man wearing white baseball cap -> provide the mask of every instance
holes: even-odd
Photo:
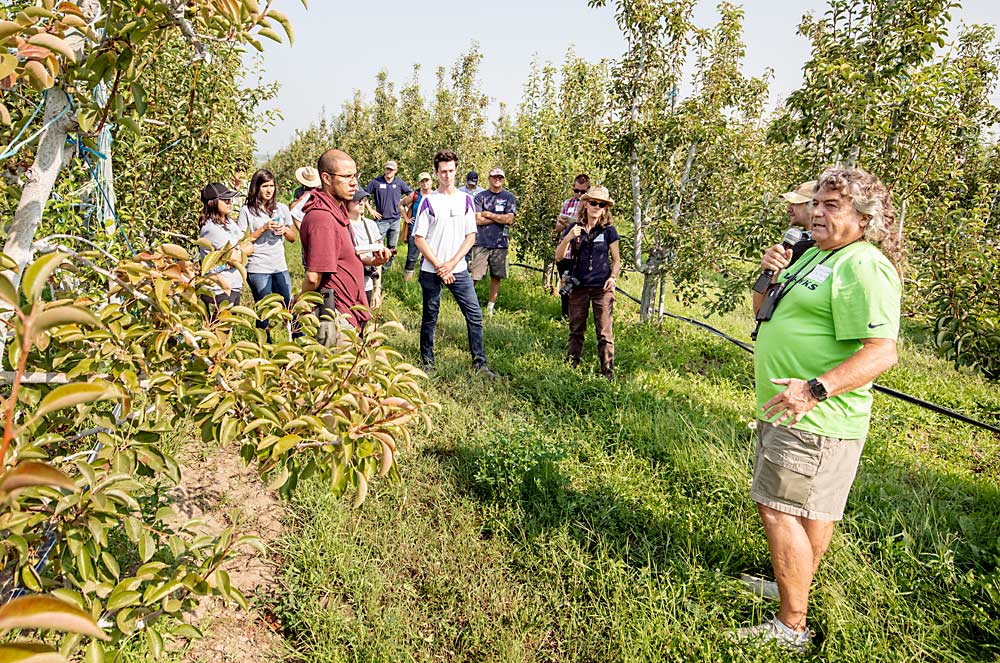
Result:
[[[502,168],[495,167],[489,171],[489,189],[476,195],[474,200],[476,213],[477,235],[471,254],[469,269],[473,280],[477,282],[485,276],[488,268],[490,273],[489,295],[486,312],[488,316],[492,316],[499,291],[501,280],[507,278],[507,261],[509,241],[509,226],[513,223],[516,212],[516,199],[510,192],[504,190],[505,174]]]

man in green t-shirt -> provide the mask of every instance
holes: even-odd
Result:
[[[812,231],[816,244],[790,265],[792,251],[776,244],[765,252],[760,266],[776,273],[771,287],[781,293],[771,319],[761,323],[755,354],[755,375],[758,415],[752,493],[768,539],[781,606],[773,620],[733,633],[735,640],[773,640],[790,650],[805,651],[812,639],[806,621],[809,588],[819,563],[828,546],[836,520],[841,520],[869,426],[873,379],[895,364],[901,287],[897,266],[901,255],[894,211],[886,187],[874,176],[858,168],[827,170],[820,178],[812,199]],[[755,314],[768,295],[754,294]]]

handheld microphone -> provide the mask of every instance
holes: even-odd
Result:
[[[803,233],[801,229],[793,226],[787,229],[782,238],[782,246],[787,249],[791,249],[802,239]],[[770,282],[774,276],[775,271],[768,269],[764,269],[752,287],[752,291],[761,294],[766,293]]]

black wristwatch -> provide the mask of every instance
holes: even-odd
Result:
[[[813,378],[808,381],[809,390],[811,394],[817,401],[822,402],[829,396],[826,388],[818,378]]]

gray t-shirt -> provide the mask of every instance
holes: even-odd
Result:
[[[284,248],[285,237],[267,229],[254,242],[254,253],[249,256],[246,269],[247,273],[272,274],[288,271]],[[265,226],[273,220],[287,226],[292,226],[292,218],[288,207],[283,203],[278,202],[273,216],[259,212],[248,205],[243,207],[240,213],[238,224],[241,230],[254,232],[258,229]]]
[[[467,193],[457,191],[452,194],[446,194],[436,191],[422,199],[413,230],[414,237],[423,237],[438,258],[443,261],[450,260],[459,250],[467,235],[476,233],[476,224],[474,203]],[[466,261],[460,259],[451,272],[458,273],[467,270]],[[432,273],[436,271],[430,261],[425,258],[420,270]]]
[[[486,191],[487,190],[476,186],[471,189],[467,186],[461,186],[463,187],[458,187],[458,191],[466,193],[474,200],[479,193]]]
[[[201,226],[200,237],[207,238],[214,249],[218,250],[228,246],[236,246],[242,239],[244,234],[235,221],[229,220],[225,226],[211,221],[206,222]],[[220,274],[228,284],[231,290],[241,290],[243,283],[242,276],[238,270],[222,262],[209,273]],[[203,259],[209,252],[205,247],[200,247],[200,254]],[[217,286],[212,286],[212,291],[219,295],[224,290]]]

